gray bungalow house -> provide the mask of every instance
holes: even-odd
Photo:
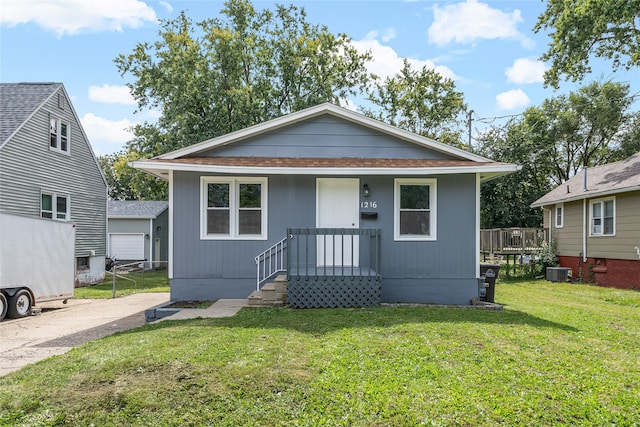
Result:
[[[467,304],[479,295],[479,247],[480,183],[517,170],[517,165],[499,163],[397,128],[332,104],[323,104],[147,160],[133,162],[132,166],[169,181],[169,273],[172,300],[245,298],[271,276],[281,271],[288,277],[288,302],[291,307],[360,306],[389,302]]]
[[[121,261],[127,260],[134,261],[145,260],[151,263],[145,264],[145,268],[158,267],[165,267],[168,256],[168,201],[126,201],[108,200],[108,253],[110,258],[116,258]]]
[[[62,83],[0,83],[0,213],[37,218],[55,222],[61,221],[75,224],[75,242],[76,284],[94,283],[103,280],[105,272],[106,239],[107,185],[83,128]],[[12,245],[10,239],[24,239],[28,230],[22,230],[11,236],[3,236],[1,244]],[[53,237],[42,234],[39,241],[54,246]]]
[[[533,203],[532,208],[542,207],[544,213],[544,227],[549,229],[557,244],[557,253],[560,265],[571,269],[574,277],[582,276],[585,282],[591,280],[599,285],[612,287],[640,289],[640,152],[624,160],[583,170]]]

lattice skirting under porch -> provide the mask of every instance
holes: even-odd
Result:
[[[377,277],[360,277],[347,276],[343,277],[289,277],[287,288],[287,294],[288,306],[292,308],[325,308],[348,307],[365,307],[379,305],[381,300],[381,279]]]

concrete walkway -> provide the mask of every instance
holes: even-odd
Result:
[[[248,299],[220,299],[206,309],[182,309],[177,313],[159,320],[159,321],[168,320],[180,320],[196,318],[210,318],[233,317],[242,307],[248,307]]]
[[[117,332],[125,331],[145,324],[144,310],[169,300],[169,293],[140,293],[114,299],[70,299],[67,304],[57,301],[38,304],[35,308],[41,311],[41,314],[19,319],[6,319],[0,323],[0,376],[17,370],[24,366],[68,351],[72,348],[88,341],[99,339]]]

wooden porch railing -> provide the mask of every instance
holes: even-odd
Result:
[[[286,231],[293,238],[288,242],[287,287],[287,299],[289,307],[296,308],[345,307],[361,307],[379,305],[381,298],[381,276],[380,272],[381,258],[381,229],[322,228],[293,228]]]
[[[289,276],[375,276],[380,274],[380,240],[381,230],[363,228],[359,229],[343,228],[290,228],[287,232],[291,239],[289,243],[287,271]]]

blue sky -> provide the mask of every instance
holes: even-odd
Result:
[[[455,81],[476,119],[506,116],[523,112],[526,107],[541,104],[543,100],[578,88],[575,84],[563,82],[558,92],[543,86],[542,75],[547,65],[537,59],[546,49],[549,39],[546,34],[534,34],[531,30],[546,5],[540,0],[500,1],[467,0],[463,1],[335,1],[315,0],[311,1],[253,1],[257,9],[272,8],[275,3],[303,5],[309,22],[326,25],[332,33],[346,33],[359,49],[370,49],[374,57],[369,69],[379,75],[391,75],[399,70],[405,57],[415,66],[434,68]],[[137,43],[157,40],[158,20],[175,18],[182,9],[195,21],[217,16],[224,2],[209,0],[118,0],[100,1],[78,0],[2,0],[0,7],[0,82],[52,81],[64,83],[96,153],[100,155],[119,151],[132,135],[126,129],[134,123],[155,120],[158,112],[144,111],[134,114],[136,106],[124,85],[130,77],[121,77],[112,60],[120,53],[130,54]],[[612,72],[610,64],[595,60],[593,73],[584,82],[605,79],[630,83],[632,95],[640,90],[640,70]],[[483,130],[491,120],[475,120],[473,133]]]

